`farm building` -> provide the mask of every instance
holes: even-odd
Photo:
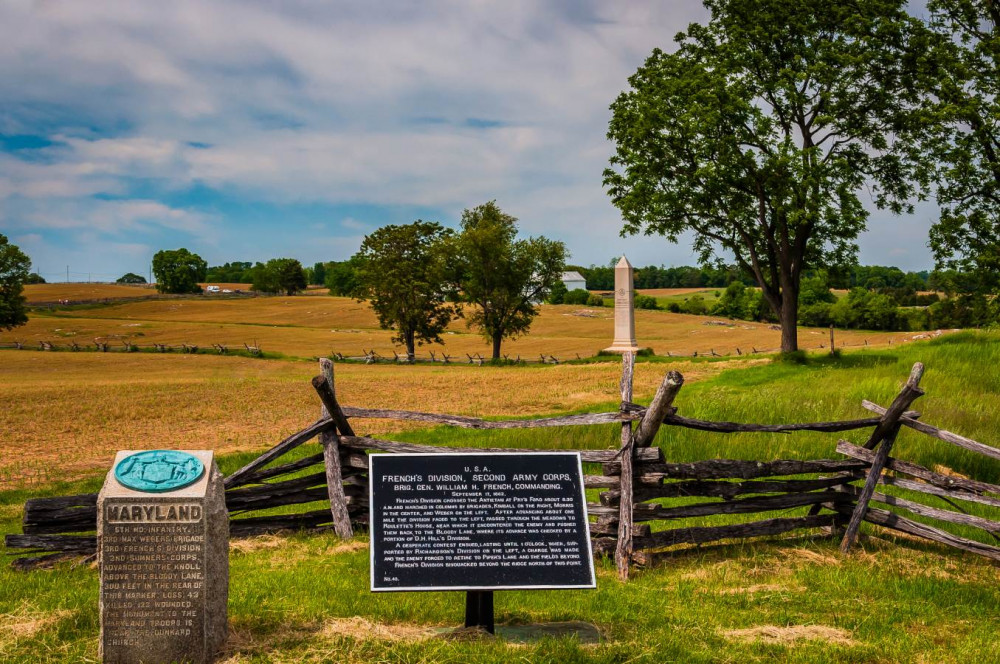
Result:
[[[585,277],[576,271],[568,271],[562,273],[561,280],[569,292],[576,289],[587,289]]]

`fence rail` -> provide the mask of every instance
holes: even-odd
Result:
[[[368,526],[368,452],[546,452],[541,449],[461,448],[420,445],[357,435],[350,421],[358,419],[392,419],[480,430],[612,425],[621,428],[622,445],[617,449],[575,449],[590,469],[584,479],[585,488],[598,491],[597,500],[587,503],[594,553],[615,556],[621,576],[627,579],[632,563],[649,564],[670,554],[673,546],[769,536],[821,529],[843,535],[842,549],[852,548],[862,521],[1000,561],[1000,548],[916,520],[941,521],[944,525],[977,528],[1000,542],[1000,521],[958,507],[959,502],[971,503],[981,510],[1000,510],[1000,485],[964,477],[947,476],[888,454],[902,426],[992,459],[1000,459],[1000,450],[920,421],[909,405],[924,392],[918,387],[923,368],[918,363],[901,391],[887,408],[865,401],[862,405],[877,416],[843,421],[779,424],[716,422],[680,416],[673,404],[685,381],[677,371],[667,373],[648,407],[632,403],[631,384],[634,356],[624,356],[621,403],[618,411],[527,419],[486,420],[459,415],[340,406],[335,390],[332,361],[321,359],[321,374],[311,381],[322,405],[319,419],[285,439],[225,479],[227,508],[231,517],[231,536],[239,537],[292,529],[333,530],[345,538]],[[712,459],[679,463],[666,460],[663,450],[651,445],[661,425],[718,433],[792,433],[798,431],[838,432],[872,429],[864,446],[841,440],[834,448],[843,458],[758,460]],[[12,564],[24,570],[96,551],[96,494],[29,499],[25,505],[21,534],[7,535],[6,546],[22,554]],[[741,523],[685,526],[683,519],[760,513],[767,518]],[[274,515],[263,511],[329,501],[329,508]],[[321,450],[293,460],[282,459],[293,450],[318,438]],[[662,504],[661,500],[694,497],[706,500],[684,505]],[[942,499],[953,509],[918,502],[919,495]],[[802,508],[806,514],[786,514]]]

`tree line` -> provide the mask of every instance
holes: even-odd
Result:
[[[948,290],[956,286],[956,271],[912,271],[906,272],[895,266],[868,266],[854,264],[821,271],[830,288],[843,289],[858,287],[874,290],[884,288],[905,288],[915,290]],[[635,267],[634,276],[634,287],[639,290],[666,288],[724,288],[737,280],[749,286],[756,284],[753,275],[740,269],[738,265],[708,266],[665,266]],[[614,265],[620,260],[616,257],[603,266],[591,266],[568,265],[566,270],[576,270],[586,279],[587,290],[612,290],[614,286]],[[815,276],[816,270],[806,271],[805,277]]]

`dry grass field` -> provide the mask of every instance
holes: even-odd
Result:
[[[216,343],[237,347],[255,342],[267,351],[305,358],[338,353],[355,357],[370,349],[390,358],[402,348],[391,341],[392,332],[380,329],[370,307],[351,298],[308,296],[219,299],[204,297],[126,302],[89,308],[75,308],[37,311],[26,326],[0,336],[0,343],[18,340],[36,347],[39,341],[91,343],[96,336],[109,341],[128,339],[140,345],[188,343],[206,347]],[[773,351],[780,345],[780,332],[770,325],[743,321],[720,321],[709,317],[674,314],[662,311],[636,311],[637,337],[642,347],[651,347],[656,354],[707,354],[713,350],[722,355],[758,350]],[[505,354],[536,360],[541,352],[564,360],[592,356],[610,343],[613,335],[613,308],[546,304],[527,335],[504,343]],[[464,361],[466,353],[488,355],[489,345],[460,319],[444,335],[444,346],[422,346],[417,352],[426,358],[428,350],[442,351]],[[913,334],[858,331],[837,331],[837,346],[885,346],[912,338]],[[800,345],[807,350],[828,344],[828,330],[800,329]]]
[[[23,288],[28,304],[57,302],[63,300],[75,301],[111,298],[132,298],[155,294],[155,289],[149,285],[126,285],[95,283],[52,283],[27,285]]]
[[[183,354],[46,353],[5,350],[0,352],[0,428],[4,453],[0,457],[0,490],[37,482],[79,478],[106,467],[116,450],[143,447],[215,449],[220,453],[264,449],[313,422],[319,415],[318,400],[308,381],[318,372],[314,363]],[[584,365],[487,368],[464,366],[440,367],[337,364],[338,393],[345,404],[369,407],[390,407],[481,416],[528,416],[616,404],[620,364],[610,362]],[[651,395],[662,378],[662,365],[638,364],[635,383],[636,395]],[[681,362],[676,365],[692,381],[721,372],[730,362],[698,363]],[[374,419],[358,426],[358,432],[374,434],[407,429],[404,423]]]

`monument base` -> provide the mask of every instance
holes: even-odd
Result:
[[[641,349],[636,345],[625,345],[616,344],[602,350],[605,352],[620,353],[636,353]]]

